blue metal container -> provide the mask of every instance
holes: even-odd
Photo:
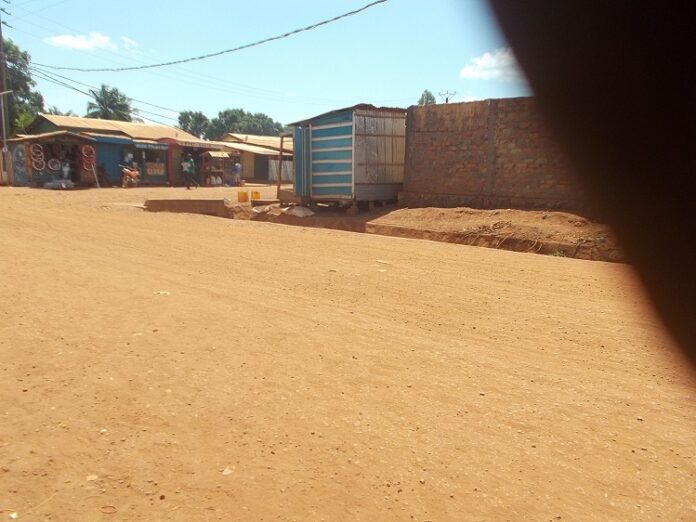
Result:
[[[337,110],[291,124],[294,128],[294,162],[295,171],[294,194],[306,201],[360,201],[395,200],[402,187],[405,155],[405,109],[379,108],[369,105],[363,104]]]

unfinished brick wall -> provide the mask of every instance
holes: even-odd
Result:
[[[401,203],[407,206],[468,206],[482,208],[539,208],[581,210],[587,208],[584,195],[563,156],[552,141],[532,98],[512,98],[463,103],[409,107],[407,116],[406,159],[404,188],[400,196]]]

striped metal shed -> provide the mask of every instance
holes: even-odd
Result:
[[[396,200],[404,180],[406,109],[378,107],[366,104],[360,104],[354,106],[325,113],[315,117],[290,124],[294,129],[294,163],[295,170],[294,189],[295,195],[305,201],[381,201]]]

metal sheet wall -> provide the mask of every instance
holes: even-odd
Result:
[[[374,200],[395,199],[403,184],[405,155],[405,112],[358,109],[351,108],[312,119],[295,128],[294,141],[294,159],[296,172],[294,184],[296,195],[323,200],[339,200],[343,199]]]
[[[354,118],[355,132],[355,164],[354,175],[356,184],[402,184],[404,177],[405,149],[405,113],[386,112],[363,110],[356,110]]]
[[[284,159],[282,165],[282,174],[281,181],[286,182],[290,182],[294,180],[294,174],[293,161],[289,159]],[[278,172],[279,160],[275,159],[269,159],[269,179],[272,181],[277,181]]]
[[[124,158],[124,152],[127,148],[132,151],[132,147],[128,147],[122,144],[103,143],[97,142],[95,145],[97,161],[97,166],[104,168],[104,173],[109,183],[119,183],[121,178],[121,169],[119,164],[125,163]]]
[[[312,123],[310,127],[311,141],[311,195],[313,199],[324,199],[328,200],[345,199],[352,199],[353,195],[353,132],[352,111],[333,115],[333,121]]]
[[[307,159],[309,156],[309,129],[306,127],[295,127],[294,132],[293,146],[294,150],[293,153],[295,173],[293,187],[294,185],[294,194],[299,197],[307,197],[310,193],[309,179],[310,173],[310,163]]]

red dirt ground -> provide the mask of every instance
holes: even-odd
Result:
[[[143,199],[187,195],[183,189],[103,190],[64,192],[0,188],[0,378],[0,519],[71,521],[252,520],[696,520],[696,380],[655,317],[629,265],[521,253],[418,240],[196,215],[142,212]],[[208,198],[225,189],[200,190]]]

